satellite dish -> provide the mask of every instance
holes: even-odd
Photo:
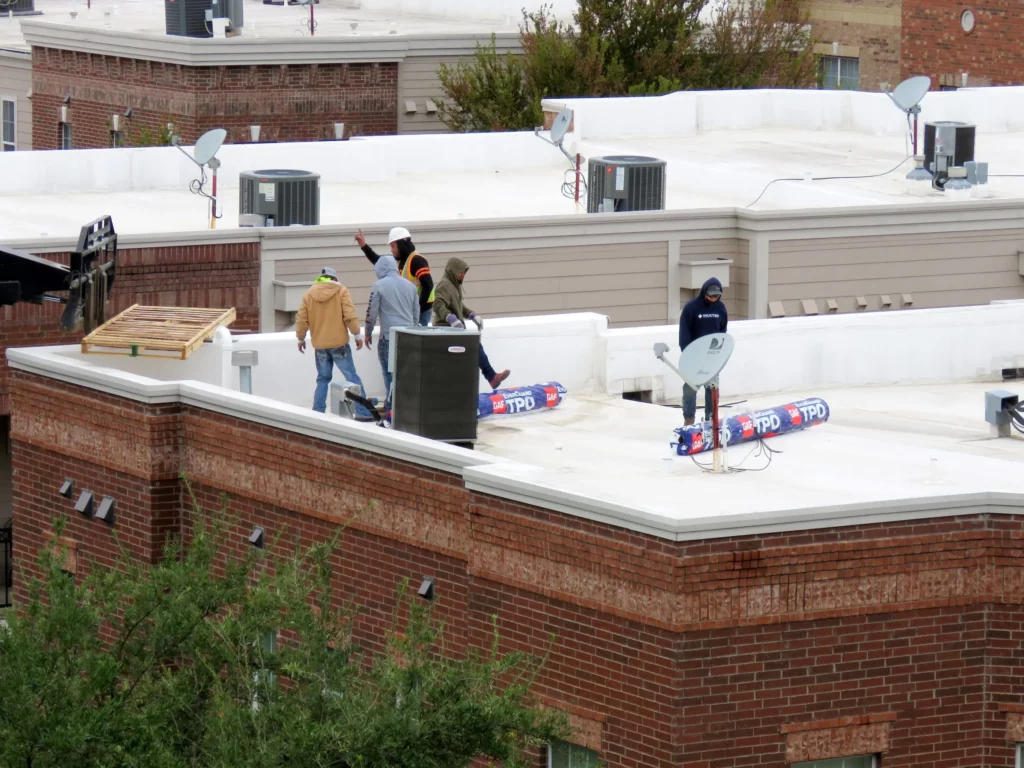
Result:
[[[687,384],[694,388],[703,386],[714,379],[718,375],[728,362],[734,349],[734,340],[729,334],[719,333],[701,337],[691,342],[680,354],[678,365],[678,372]]]
[[[902,82],[891,92],[887,94],[900,110],[904,112],[910,112],[915,109],[930,89],[931,81],[928,76],[914,76]]]
[[[556,117],[552,125],[550,133],[551,142],[557,145],[561,144],[565,135],[568,131],[573,118],[573,110],[565,107]]]
[[[214,157],[226,139],[227,133],[225,129],[217,128],[209,131],[202,135],[197,141],[193,150],[193,159],[199,166],[206,165]]]

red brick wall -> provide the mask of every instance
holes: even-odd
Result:
[[[57,491],[64,477],[118,499],[118,510],[141,558],[150,557],[164,530],[192,528],[191,512],[175,520],[165,501],[183,495],[168,486],[184,470],[206,509],[217,508],[224,492],[237,521],[228,545],[242,549],[253,525],[263,525],[269,535],[321,540],[343,524],[335,593],[359,607],[358,638],[374,648],[391,620],[398,581],[433,574],[453,653],[488,643],[492,617],[496,617],[505,648],[552,653],[537,688],[545,703],[571,711],[581,742],[597,746],[611,768],[783,766],[790,760],[881,750],[885,766],[1012,766],[1008,712],[1023,706],[1024,554],[1020,519],[985,515],[676,543],[467,491],[457,476],[183,405],[146,406],[18,371],[12,377],[16,558],[23,567],[42,543],[53,514],[71,519],[68,536],[79,543],[79,568],[87,570],[90,557],[109,561],[114,545],[107,526],[77,516]]]
[[[960,85],[962,72],[968,72],[972,83],[999,85],[1021,84],[1024,80],[1021,58],[1024,53],[1024,18],[1019,0],[982,0],[964,3],[959,0],[903,0],[902,49],[902,76],[927,75],[933,79],[933,88],[941,83]],[[963,32],[960,19],[965,8],[970,8],[975,14],[975,29],[970,35]]]
[[[228,142],[248,142],[248,125],[261,125],[261,141],[301,141],[333,138],[333,122],[343,122],[356,136],[397,133],[397,63],[191,67],[38,47],[33,49],[33,144],[36,149],[58,148],[60,107],[66,95],[71,95],[70,116],[74,148],[110,147],[110,117],[132,107],[133,118],[121,120],[128,145],[138,145],[143,127],[155,136],[170,121],[187,145],[204,132],[218,126],[229,130]]]
[[[236,307],[237,317],[232,329],[259,331],[259,243],[250,242],[119,250],[117,271],[108,309],[108,318],[133,304],[222,308]],[[42,305],[22,304],[0,307],[0,416],[10,412],[7,391],[8,366],[5,351],[9,347],[73,343],[81,339],[81,333],[64,333],[59,330],[59,319],[64,305],[48,303]],[[67,254],[42,254],[47,258],[67,264]]]

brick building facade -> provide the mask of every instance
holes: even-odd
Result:
[[[228,129],[229,142],[250,142],[249,125],[260,125],[260,141],[304,141],[334,138],[334,122],[346,123],[346,134],[369,135],[397,133],[398,65],[394,63],[215,66],[198,67],[56,49],[33,47],[33,149],[61,149],[61,106],[69,95],[67,121],[71,128],[71,148],[110,147],[113,115],[119,115],[125,146],[158,143],[169,122],[184,144],[191,145],[203,133],[215,127]],[[133,111],[130,118],[123,117],[129,108]]]
[[[232,329],[259,331],[259,242],[252,242],[121,249],[118,254],[117,272],[108,307],[108,318],[134,304],[152,305],[237,308],[237,317]],[[0,417],[10,413],[7,383],[9,369],[6,353],[8,347],[75,343],[81,339],[81,333],[62,332],[58,325],[63,306],[52,302],[36,305],[22,303],[0,308]],[[66,264],[69,255],[65,253],[40,254]]]
[[[962,87],[964,73],[968,74],[967,85],[1018,85],[1024,83],[1024,70],[1020,63],[1024,53],[1024,21],[1021,4],[1013,0],[984,0],[966,3],[949,0],[903,0],[902,56],[902,72],[905,77],[921,74],[932,77],[933,86]],[[971,15],[965,22],[964,15],[968,10]]]
[[[984,0],[968,3],[952,0],[809,0],[807,7],[811,22],[816,54],[832,66],[858,72],[854,89],[876,91],[883,82],[892,86],[913,75],[926,75],[932,78],[933,88],[1024,84],[1024,74],[1018,64],[1024,51],[1021,40],[1022,20],[1020,4],[1014,0]],[[852,80],[844,80],[843,87],[848,87]]]
[[[242,548],[254,524],[275,535],[287,529],[310,543],[347,524],[336,558],[336,589],[360,607],[355,634],[373,649],[389,626],[398,582],[433,574],[452,650],[487,645],[494,616],[506,648],[537,651],[554,644],[536,690],[545,702],[571,712],[578,742],[598,751],[610,768],[782,766],[799,761],[867,754],[882,754],[884,766],[1011,767],[1015,742],[1023,738],[1024,557],[1020,518],[985,511],[960,516],[691,541],[674,541],[473,491],[459,473],[263,424],[193,402],[147,403],[18,370],[11,374],[16,560],[28,573],[55,516],[66,519],[72,569],[80,576],[95,562],[113,563],[117,547],[107,524],[79,516],[57,491],[64,479],[117,500],[117,535],[142,561],[151,562],[170,531],[187,535],[194,520],[184,504],[180,473],[185,472],[205,509],[219,508],[222,493],[237,521],[229,535],[231,546]]]

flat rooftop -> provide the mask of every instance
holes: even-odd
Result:
[[[668,161],[666,208],[677,211],[834,211],[865,206],[942,205],[949,199],[926,184],[905,181],[911,165],[905,119],[884,94],[814,91],[731,91],[673,94],[663,97],[551,101],[550,109],[574,108],[574,130],[566,137],[566,149],[587,158],[626,154],[651,156]],[[565,158],[556,149],[528,132],[423,136],[368,137],[342,142],[225,145],[219,153],[220,229],[237,227],[239,172],[272,168],[297,168],[321,174],[320,224],[353,227],[373,224],[568,215],[586,211],[563,193],[562,184],[574,177]],[[7,180],[0,194],[0,230],[5,240],[76,236],[81,224],[102,215],[112,215],[121,233],[149,233],[200,231],[208,222],[206,202],[188,191],[198,169],[175,148],[4,153],[0,158],[0,176]],[[1024,132],[1024,88],[992,88],[926,95],[921,120],[965,120],[977,124],[976,159],[989,161],[992,177],[983,198],[966,204],[1024,199]]]
[[[75,346],[8,350],[11,366],[137,399],[186,399],[190,404],[457,473],[471,489],[675,539],[691,539],[969,513],[979,509],[1024,511],[1024,438],[993,438],[984,417],[984,392],[1003,388],[1024,396],[1024,381],[1001,381],[1003,368],[1024,366],[1024,302],[998,302],[986,306],[880,314],[742,321],[729,325],[737,350],[722,376],[723,414],[783,405],[813,396],[826,400],[832,413],[826,424],[769,439],[772,461],[752,443],[730,448],[729,465],[746,471],[717,476],[704,471],[712,456],[678,457],[670,446],[683,419],[677,403],[681,384],[651,353],[654,341],[673,342],[674,326],[608,330],[606,318],[590,314],[487,320],[487,350],[494,363],[512,369],[511,388],[557,380],[569,389],[565,400],[554,409],[481,419],[476,450],[471,451],[309,410],[314,382],[312,362],[298,353],[291,333],[232,336],[225,330],[185,361],[84,354]],[[260,362],[253,375],[254,395],[241,394],[228,358],[236,349],[257,349]],[[383,396],[375,351],[354,355],[368,393]],[[647,388],[662,405],[623,400],[620,392]],[[877,353],[880,343],[888,350],[915,350],[914,354]]]
[[[354,42],[366,37],[428,35],[488,34],[518,31],[519,14],[510,15],[498,4],[481,4],[482,10],[492,6],[495,11],[466,14],[445,13],[446,3],[387,3],[363,2],[359,0],[321,0],[314,8],[315,37],[349,39]],[[21,26],[23,20],[32,24],[51,24],[79,28],[83,33],[99,31],[138,35],[166,35],[164,3],[151,0],[122,0],[116,3],[95,0],[89,8],[84,0],[37,0],[36,6],[41,15],[14,17],[0,16],[0,48],[29,51]],[[265,5],[259,1],[245,0],[243,36],[247,38],[308,38],[307,7],[294,5]],[[233,38],[219,42],[232,45]],[[442,13],[431,12],[431,5]]]
[[[723,476],[710,473],[697,464],[711,465],[711,453],[676,457],[668,446],[681,422],[681,410],[592,394],[572,394],[555,409],[508,418],[482,420],[478,449],[516,464],[494,463],[482,471],[513,493],[529,484],[550,487],[655,521],[659,519],[687,535],[715,529],[819,520],[832,507],[837,515],[867,520],[873,507],[891,509],[894,502],[923,506],[948,497],[991,493],[1024,494],[1024,439],[993,439],[981,415],[985,391],[1004,387],[991,382],[953,385],[820,389],[753,397],[741,405],[721,410],[725,417],[747,407],[755,411],[818,396],[832,409],[828,423],[765,441],[776,453],[770,461],[754,442],[729,448],[729,464],[744,471]],[[723,400],[745,399],[742,394],[725,391]],[[1017,389],[1024,397],[1024,380]],[[1011,391],[1017,382],[1004,384]]]

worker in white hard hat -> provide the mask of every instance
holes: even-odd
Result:
[[[396,261],[401,275],[414,284],[419,295],[419,325],[424,326],[429,325],[435,296],[434,285],[427,260],[417,252],[409,231],[402,227],[395,227],[390,231],[388,240],[391,252]],[[367,243],[361,229],[355,236],[355,240],[371,263],[375,265],[380,257]]]

